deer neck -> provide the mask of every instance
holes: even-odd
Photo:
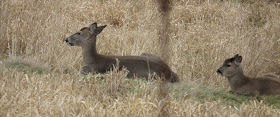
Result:
[[[249,78],[244,75],[243,70],[241,67],[240,69],[238,69],[237,73],[232,76],[228,77],[228,81],[230,85],[232,91],[233,91],[242,86],[246,84],[247,84],[247,83],[249,80]]]
[[[96,48],[96,35],[92,35],[86,42],[82,48],[83,60],[84,65],[94,64],[98,56],[98,54]]]

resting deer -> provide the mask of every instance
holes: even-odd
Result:
[[[180,81],[179,80],[178,76],[172,71],[168,65],[155,55],[144,53],[140,56],[107,56],[99,54],[96,49],[96,45],[97,35],[101,33],[102,31],[106,26],[107,25],[101,26],[97,26],[97,23],[94,23],[88,27],[85,27],[76,33],[72,35],[64,40],[71,46],[78,46],[82,47],[83,61],[83,67],[81,71],[82,74],[95,73],[105,73],[111,70],[116,64],[116,60],[120,61],[119,62],[119,69],[126,68],[129,72],[127,76],[127,77],[131,78],[136,77],[148,79],[149,76],[156,77],[152,75],[154,74],[164,78],[165,81],[176,82]]]
[[[243,70],[241,66],[242,56],[240,56],[237,54],[232,58],[228,58],[230,59],[225,60],[224,64],[217,70],[217,73],[228,78],[228,81],[230,85],[231,90],[230,92],[248,96],[270,95],[276,95],[280,94],[280,81],[276,78],[269,75],[268,77],[268,75],[256,78],[251,78],[244,75]]]

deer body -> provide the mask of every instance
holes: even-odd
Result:
[[[96,39],[97,35],[107,26],[103,26],[97,27],[97,26],[96,22],[89,27],[82,28],[80,31],[67,38],[66,41],[69,45],[77,46],[81,46],[82,47],[83,59],[83,67],[81,72],[82,74],[95,73],[105,73],[112,70],[113,66],[116,66],[117,60],[119,61],[119,69],[121,69],[126,68],[129,72],[127,77],[131,78],[134,77],[144,78],[146,79],[150,76],[154,77],[153,76],[153,74],[164,77],[166,81],[174,82],[178,82],[179,80],[178,76],[172,71],[171,70],[167,64],[160,59],[155,56],[151,54],[144,54],[140,56],[107,56],[97,53],[96,46]]]
[[[149,74],[155,73],[159,73],[165,69],[162,69],[166,67],[167,66],[157,61],[148,60],[144,57],[138,56],[110,56],[98,55],[92,58],[95,58],[90,60],[92,61],[85,63],[84,64],[83,71],[82,69],[83,74],[88,74],[89,72],[93,72],[104,73],[108,71],[112,70],[113,66],[116,65],[116,60],[118,60],[120,69],[123,67],[129,70],[128,77],[132,77],[135,76],[139,77],[143,77],[147,78]]]
[[[228,80],[231,90],[230,92],[248,96],[271,95],[279,95],[280,93],[280,82],[277,78],[267,77],[266,76],[255,78],[251,78],[244,75],[243,70],[240,64],[242,60],[242,57],[237,54],[235,57],[228,59],[224,62],[223,66],[218,69],[217,72],[219,74],[228,78]]]

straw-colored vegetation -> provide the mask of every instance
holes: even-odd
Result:
[[[280,9],[277,3],[248,0],[172,0],[172,9],[170,16],[170,52],[168,63],[174,72],[180,76],[182,82],[173,84],[166,84],[159,81],[149,82],[141,80],[131,80],[126,78],[127,71],[119,71],[115,70],[107,74],[98,74],[83,76],[79,74],[82,65],[81,48],[68,46],[63,40],[83,27],[97,21],[101,25],[108,25],[98,37],[98,43],[97,47],[99,52],[106,55],[139,55],[144,52],[152,53],[156,55],[161,55],[158,42],[161,19],[158,8],[157,0],[52,0],[0,0],[0,7],[0,108],[0,116],[109,116],[128,116],[143,116],[147,117],[162,116],[235,116],[280,116],[280,96],[266,96],[254,98],[235,95],[228,93],[229,87],[226,78],[218,76],[215,72],[221,65],[224,60],[238,53],[244,57],[243,65],[246,75],[254,77],[270,72],[280,75]]]

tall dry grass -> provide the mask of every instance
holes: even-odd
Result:
[[[164,99],[157,98],[158,84],[154,83],[136,81],[135,87],[141,89],[140,93],[133,93],[125,87],[129,84],[121,72],[117,77],[121,81],[112,82],[109,77],[113,78],[118,72],[111,75],[105,76],[106,81],[94,80],[84,81],[82,76],[78,74],[81,68],[81,48],[67,46],[63,41],[67,37],[81,28],[95,22],[108,25],[98,37],[98,43],[97,47],[99,52],[106,55],[138,55],[145,51],[159,56],[161,52],[158,42],[161,19],[156,0],[137,1],[129,0],[115,0],[111,1],[97,0],[93,1],[87,0],[55,0],[51,1],[35,0],[1,0],[0,5],[0,53],[0,59],[1,63],[7,60],[21,58],[39,65],[47,66],[50,71],[46,74],[26,74],[13,70],[7,69],[1,65],[0,72],[0,108],[0,115],[7,116],[106,116],[153,116],[160,115],[160,105],[165,105],[168,110],[164,110],[169,116],[234,116],[279,116],[279,111],[260,102],[253,102],[236,107],[229,106],[220,101],[201,102],[189,99],[176,99],[170,94]],[[206,86],[229,88],[226,79],[218,76],[215,72],[225,59],[238,53],[244,57],[243,65],[246,74],[250,76],[259,76],[264,73],[271,72],[280,75],[280,21],[280,9],[277,4],[264,2],[248,2],[232,0],[185,0],[181,1],[172,0],[172,10],[170,14],[170,54],[167,62],[170,66],[181,78],[181,83],[186,85],[195,84]]]

